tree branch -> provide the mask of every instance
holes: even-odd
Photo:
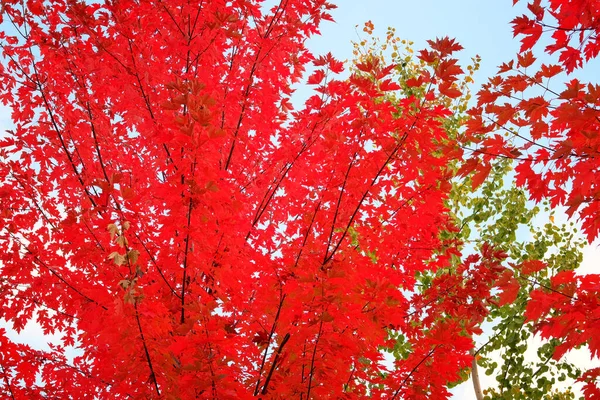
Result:
[[[276,352],[273,362],[265,382],[262,389],[261,394],[265,395],[268,391],[268,386],[274,371],[276,369],[277,363],[283,349],[283,348],[289,339],[290,337],[290,333],[286,333]]]
[[[472,372],[471,376],[472,376],[473,385],[476,397],[477,400],[483,400],[483,394],[481,388],[478,369],[477,361],[477,357],[476,353],[474,349],[471,349],[470,352],[471,356],[473,356],[472,367]]]

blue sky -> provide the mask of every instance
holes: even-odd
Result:
[[[311,39],[309,46],[316,54],[330,52],[340,59],[350,59],[352,55],[351,40],[358,40],[355,26],[359,25],[358,31],[362,31],[362,25],[368,20],[372,21],[376,29],[375,34],[384,35],[388,26],[396,28],[397,35],[403,39],[413,41],[415,50],[426,47],[426,40],[438,37],[449,36],[457,39],[465,49],[458,54],[462,62],[467,63],[477,54],[482,57],[481,68],[476,77],[476,83],[482,84],[485,78],[494,74],[498,65],[514,57],[519,47],[517,40],[513,40],[510,22],[515,16],[523,14],[523,7],[519,6],[512,8],[512,0],[456,0],[452,1],[432,0],[413,1],[397,0],[373,0],[367,1],[347,0],[335,2],[339,7],[332,13],[336,23],[322,23],[321,31],[322,35]]]

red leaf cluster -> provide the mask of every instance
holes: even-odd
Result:
[[[265,12],[260,1],[116,1],[97,3],[56,0],[19,2],[3,1],[4,19],[10,19],[25,37],[2,32],[3,57],[0,98],[11,107],[14,130],[0,139],[0,175],[1,317],[18,330],[35,318],[46,332],[61,335],[61,344],[43,352],[12,342],[0,331],[1,396],[16,398],[260,398],[445,398],[448,386],[471,361],[472,334],[479,333],[492,288],[503,269],[492,250],[462,265],[459,275],[440,273],[429,290],[421,289],[416,278],[448,269],[459,245],[439,234],[457,231],[445,206],[449,185],[448,155],[439,151],[449,140],[442,122],[451,112],[431,100],[435,90],[454,98],[453,84],[462,70],[450,55],[461,47],[447,37],[430,43],[436,62],[425,99],[408,96],[392,101],[384,93],[400,89],[389,77],[395,66],[364,61],[347,81],[337,78],[344,65],[330,55],[315,58],[303,45],[335,6],[323,0],[284,0]],[[289,99],[311,61],[316,69],[305,82],[315,86],[315,94],[295,112]],[[390,369],[382,364],[382,349],[395,347],[390,332],[403,335],[411,350]],[[457,278],[472,271],[466,286]]]
[[[600,8],[595,0],[551,1],[532,0],[527,3],[530,14],[515,18],[513,24],[515,36],[519,36],[522,44],[521,53],[516,56],[516,60],[503,64],[479,93],[477,107],[471,110],[467,136],[474,146],[473,155],[477,160],[466,162],[470,165],[481,165],[497,157],[516,159],[516,183],[528,189],[531,199],[538,201],[549,199],[552,206],[567,205],[567,214],[578,218],[590,244],[600,235],[600,135],[600,89],[597,82],[586,83],[574,78],[566,82],[562,91],[552,86],[550,79],[586,66],[586,62],[596,57],[600,50]],[[553,356],[558,360],[565,352],[586,344],[594,356],[598,356],[598,341],[597,320],[600,313],[598,274],[577,276],[571,271],[559,273],[551,279],[552,287],[541,287],[531,292],[526,314],[527,320],[536,321],[537,331],[543,338],[558,338],[562,342]],[[536,65],[535,46],[544,32],[550,33],[550,44],[544,49],[551,54],[558,53],[554,64]],[[600,393],[597,383],[598,369],[585,372],[583,379],[587,384],[585,391],[587,398],[593,398]],[[542,262],[531,260],[521,264],[521,272],[527,276],[545,268]]]

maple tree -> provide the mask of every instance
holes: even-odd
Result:
[[[516,161],[516,185],[527,187],[531,200],[540,201],[546,198],[552,207],[566,206],[568,215],[578,218],[590,245],[600,232],[600,188],[598,184],[599,160],[600,94],[598,82],[586,83],[574,76],[599,54],[600,9],[597,1],[584,0],[564,1],[553,0],[546,2],[534,0],[526,2],[528,13],[514,19],[512,23],[515,36],[519,35],[521,40],[520,54],[515,59],[500,66],[498,74],[490,79],[478,94],[477,106],[470,111],[471,118],[467,123],[467,140],[471,142],[467,150],[473,154],[464,173],[487,174],[493,161],[500,157]],[[555,348],[549,353],[558,362],[568,350],[586,346],[594,358],[599,352],[597,316],[600,309],[599,274],[576,275],[573,270],[578,264],[572,260],[568,269],[548,274],[550,281],[546,284],[538,282],[530,290],[524,315],[526,322],[534,324],[534,332],[544,338],[554,340]],[[579,380],[583,382],[586,398],[600,397],[600,368],[585,371]],[[547,274],[546,264],[537,262],[534,266],[520,271],[526,278],[540,272]],[[539,48],[554,57],[547,63],[538,63],[536,55]],[[545,32],[550,36],[544,44],[538,44]]]
[[[456,238],[442,233],[457,231],[445,202],[452,187],[448,160],[457,154],[442,121],[452,113],[438,98],[460,96],[455,82],[463,72],[452,54],[462,48],[450,38],[434,40],[419,56],[428,64],[415,79],[404,83],[416,92],[391,99],[384,95],[403,88],[389,77],[398,66],[382,64],[375,58],[361,60],[348,78],[338,78],[345,66],[330,55],[315,57],[303,45],[335,6],[322,0],[283,0],[268,11],[257,1],[140,2],[2,1],[2,22],[13,26],[0,32],[2,53],[0,97],[11,108],[14,128],[1,137],[1,282],[2,316],[17,332],[34,319],[46,333],[61,334],[60,342],[43,351],[12,341],[1,331],[0,389],[7,398],[275,398],[448,397],[447,383],[456,381],[471,362],[472,335],[479,331],[495,284],[505,285],[508,270],[499,263],[506,255],[488,245],[455,268],[456,274],[439,274],[425,291],[418,289],[422,276],[448,268],[459,247]],[[289,98],[310,62],[315,68],[306,81],[316,92],[296,111]],[[401,336],[405,347],[391,369],[382,364],[382,349],[396,347]]]
[[[507,319],[525,315],[546,336],[569,337],[561,351],[593,339],[564,330],[564,319],[548,316],[551,307],[569,318],[580,317],[583,302],[594,312],[594,280],[577,278],[564,264],[578,259],[576,250],[545,259],[541,247],[508,243],[517,227],[505,217],[471,252],[465,252],[466,226],[487,207],[474,190],[481,185],[496,193],[507,168],[496,159],[520,157],[517,148],[492,135],[483,114],[508,115],[489,85],[479,94],[479,106],[465,119],[468,79],[453,53],[463,48],[449,38],[431,40],[415,59],[396,53],[391,62],[373,53],[359,54],[349,70],[330,54],[315,57],[304,46],[335,6],[323,0],[282,0],[269,9],[256,0],[178,2],[116,1],[97,3],[55,0],[3,1],[0,37],[0,100],[11,108],[14,128],[0,137],[1,274],[0,316],[19,332],[31,320],[62,339],[45,351],[13,342],[0,330],[0,393],[7,398],[345,398],[447,398],[449,386],[463,379],[472,364],[473,339],[487,316]],[[535,200],[547,195],[555,206],[568,196],[573,209],[584,206],[584,228],[592,238],[596,230],[588,162],[593,162],[586,144],[569,145],[577,162],[540,173],[545,190],[520,166],[519,184],[527,182]],[[552,114],[558,127],[579,121],[586,109],[573,110],[562,119],[523,99],[525,118],[509,117],[510,122],[533,125]],[[574,26],[567,7],[551,1],[561,27],[586,32],[598,21],[592,10]],[[535,214],[523,204],[523,192],[513,188],[503,215],[519,212],[528,224]],[[572,236],[551,226],[542,235],[541,244],[570,243]],[[313,88],[314,94],[299,108],[290,101],[298,82]],[[581,192],[564,190],[568,177],[582,176]],[[465,164],[459,145],[482,144]],[[580,44],[587,58],[597,55],[585,46],[596,38],[581,35]],[[462,219],[456,211],[467,204],[480,210]],[[575,55],[561,57],[567,68],[580,66]],[[578,92],[570,103],[597,101]],[[394,354],[393,367],[383,364],[385,350]],[[557,40],[558,51],[571,45]],[[588,335],[595,329],[588,318]]]

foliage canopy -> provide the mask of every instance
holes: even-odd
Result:
[[[440,37],[415,54],[389,31],[384,42],[358,43],[355,60],[348,66],[331,55],[313,55],[304,45],[336,6],[324,0],[283,0],[267,11],[258,0],[175,1],[119,0],[96,3],[56,0],[2,1],[1,30],[0,99],[11,108],[14,127],[0,137],[0,272],[0,316],[18,331],[33,319],[48,333],[61,334],[61,343],[43,351],[11,341],[0,328],[0,393],[6,398],[282,398],[448,398],[448,387],[464,379],[473,365],[474,341],[486,319],[498,322],[491,342],[476,350],[480,365],[495,370],[486,354],[498,347],[508,348],[496,397],[546,398],[559,373],[583,380],[587,397],[600,395],[596,381],[600,370],[581,371],[559,360],[566,351],[584,345],[598,355],[598,275],[575,276],[581,245],[569,229],[550,222],[529,242],[516,240],[519,226],[531,226],[541,209],[528,199],[566,205],[581,218],[589,242],[600,232],[598,166],[599,86],[571,80],[563,92],[554,92],[545,81],[565,69],[570,73],[598,55],[600,22],[597,1],[532,1],[531,14],[514,19],[515,34],[524,34],[522,54],[504,66],[477,95],[477,105],[467,111],[475,62],[464,71],[454,54],[463,48],[455,40]],[[559,64],[534,67],[532,48],[544,29],[553,29],[553,42],[546,50],[559,53]],[[522,345],[534,333],[550,340],[531,367],[522,363]],[[304,105],[295,108],[290,99],[298,82],[315,89]],[[542,87],[545,94],[528,96],[534,87]],[[384,363],[385,352],[393,354],[394,362]],[[518,187],[510,185],[514,165]]]

